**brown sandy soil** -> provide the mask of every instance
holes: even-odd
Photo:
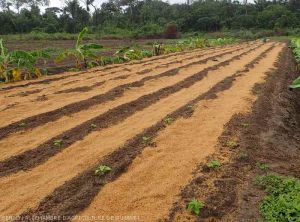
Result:
[[[214,49],[201,52],[204,51],[190,53],[188,56],[176,56],[176,60],[171,56],[161,61],[145,63],[141,64],[137,64],[131,67],[123,68],[117,68],[114,70],[103,71],[99,70],[100,71],[93,70],[89,73],[81,73],[80,75],[72,77],[72,82],[68,79],[62,79],[58,81],[54,81],[47,84],[43,84],[31,86],[30,90],[24,92],[24,88],[11,90],[7,90],[2,93],[1,99],[3,102],[0,108],[5,109],[10,105],[14,103],[19,101],[20,97],[26,97],[21,100],[23,101],[30,101],[35,99],[40,96],[47,96],[48,101],[52,99],[54,100],[58,98],[49,97],[49,94],[58,93],[62,93],[66,90],[78,87],[87,87],[91,89],[95,82],[101,82],[111,80],[116,80],[125,76],[126,77],[131,74],[131,78],[133,74],[140,77],[139,73],[144,71],[145,74],[151,72],[153,74],[179,66],[178,65],[186,64],[188,63],[182,63],[186,60],[190,60],[186,62],[189,62],[197,61],[198,58],[206,58],[216,50]],[[179,64],[176,66],[172,64],[172,66],[168,65],[166,66],[170,62]],[[234,48],[229,49],[233,50]],[[163,65],[165,65],[165,69]]]
[[[175,93],[168,97],[157,102],[151,106],[133,115],[121,123],[99,132],[95,131],[86,136],[83,140],[77,142],[65,149],[54,157],[49,159],[46,163],[39,166],[30,171],[23,173],[22,172],[5,178],[0,179],[1,186],[13,188],[11,184],[14,184],[14,192],[9,192],[9,195],[4,195],[1,202],[10,202],[10,209],[1,209],[4,213],[11,214],[20,213],[29,207],[33,207],[43,198],[49,193],[53,191],[55,187],[62,185],[63,182],[70,179],[79,172],[94,164],[100,158],[110,153],[115,149],[121,146],[127,140],[159,120],[177,108],[191,100],[201,93],[206,91],[217,82],[241,69],[248,61],[249,56],[245,56],[244,61],[242,59],[236,62],[235,65],[227,65],[231,68],[228,73],[224,73],[226,67],[210,72],[208,76],[201,81],[188,88]],[[17,185],[18,181],[22,183],[26,177],[33,184],[26,183],[30,190],[34,187],[35,192],[34,195],[26,190],[24,186]],[[69,156],[76,156],[78,161],[75,161]],[[15,189],[20,187],[20,193]],[[257,56],[257,51],[252,57]],[[265,46],[261,48],[266,48],[271,46]],[[134,126],[129,129],[128,126]],[[47,174],[43,173],[47,170]],[[47,187],[43,186],[47,183]],[[22,204],[26,201],[26,205]],[[15,196],[16,192],[19,195]]]
[[[1,154],[0,161],[9,157],[34,148],[53,137],[55,137],[67,130],[72,128],[107,111],[112,108],[127,102],[133,101],[145,93],[151,93],[161,88],[176,84],[177,83],[194,74],[194,69],[200,70],[217,64],[217,62],[209,61],[205,64],[201,65],[195,65],[189,68],[181,69],[175,76],[167,77],[162,77],[158,79],[150,81],[141,88],[134,88],[131,90],[125,92],[123,96],[118,99],[110,101],[106,103],[93,106],[92,109],[85,110],[68,116],[64,116],[56,121],[47,123],[28,131],[11,134],[9,137],[0,141],[0,150]],[[218,63],[235,56],[230,54],[222,57],[218,57]],[[244,57],[248,59],[254,58],[257,52],[256,51]],[[44,134],[40,134],[40,138],[36,138],[36,135],[40,132],[45,132]],[[237,60],[236,63],[244,64]],[[9,150],[5,149],[10,146]],[[264,50],[263,46],[260,50]]]
[[[258,98],[254,103],[250,113],[234,115],[226,125],[225,130],[219,138],[218,151],[212,155],[207,159],[219,159],[223,161],[221,169],[217,171],[209,171],[205,164],[200,164],[194,172],[192,181],[180,191],[179,201],[175,202],[166,221],[242,221],[249,222],[262,220],[259,211],[260,201],[267,195],[255,185],[255,178],[260,175],[265,175],[270,173],[288,176],[300,177],[299,166],[300,160],[299,131],[300,117],[297,111],[300,107],[299,100],[299,92],[295,91],[289,91],[287,85],[300,74],[296,70],[295,61],[290,50],[286,47],[282,52],[279,60],[276,65],[276,69],[269,73],[265,82],[255,85],[253,92]],[[201,199],[205,202],[205,206],[202,211],[200,217],[196,217],[186,213],[186,206],[189,200],[195,197]],[[227,141],[236,141],[239,146],[235,148],[229,148],[226,144]],[[262,170],[256,165],[259,163],[264,163],[268,165],[268,170]]]
[[[200,102],[191,118],[178,120],[157,137],[154,141],[157,147],[147,147],[141,155],[135,160],[126,173],[114,182],[105,186],[92,203],[81,215],[85,216],[98,214],[103,215],[123,216],[128,215],[138,215],[142,221],[155,221],[168,215],[168,210],[172,205],[177,194],[183,186],[189,182],[193,171],[199,162],[204,161],[207,156],[213,153],[218,142],[218,137],[223,133],[223,125],[229,121],[233,114],[248,112],[255,97],[252,95],[251,88],[257,83],[263,80],[264,75],[273,67],[276,60],[283,47],[277,47],[271,51],[269,56],[258,63],[255,68],[237,78],[230,90],[217,94],[217,99]],[[186,221],[184,218],[177,221]]]
[[[210,214],[215,209],[209,204],[216,204],[209,198],[218,199],[227,194],[213,186],[213,179],[203,183],[200,190],[189,188],[197,176],[205,177],[205,171],[197,174],[199,167],[206,164],[208,159],[219,155],[219,140],[224,137],[227,131],[227,125],[236,114],[250,115],[259,95],[253,94],[252,89],[256,84],[264,82],[264,78],[271,72],[285,44],[271,42],[266,44],[256,43],[244,44],[215,49],[199,50],[164,57],[157,60],[147,60],[99,71],[95,70],[84,74],[67,74],[68,78],[64,78],[49,82],[44,89],[40,80],[28,81],[24,87],[8,88],[1,92],[0,99],[6,91],[11,95],[26,91],[34,91],[25,96],[7,97],[22,104],[3,111],[0,145],[0,221],[4,215],[23,215],[20,221],[36,221],[64,221],[59,217],[53,220],[38,217],[47,215],[64,216],[114,216],[135,215],[141,221],[172,220],[183,221],[198,219],[186,213],[185,207],[188,194],[201,198],[207,202],[205,218],[216,216]],[[94,170],[100,164],[112,167],[112,172],[102,176],[94,176]],[[235,210],[236,214],[225,215],[226,221],[246,217],[243,211]],[[230,162],[232,153],[228,151],[220,158],[224,165]],[[17,124],[36,115],[26,126],[5,126],[13,122]],[[33,99],[47,92],[48,100],[38,102]],[[208,172],[210,178],[221,178],[222,170],[217,173]],[[100,77],[96,81],[106,81],[102,85],[93,87],[95,75]],[[62,144],[58,146],[52,145],[55,139],[62,139]],[[69,108],[66,104],[78,104]],[[75,91],[59,92],[76,88]],[[241,194],[240,203],[245,204]],[[220,196],[213,197],[214,192]],[[48,112],[54,108],[56,112]],[[252,201],[253,209],[256,202]],[[285,50],[282,55],[289,53]],[[67,107],[64,111],[61,107]]]
[[[22,98],[21,103],[19,97],[11,97],[11,95],[22,95],[17,89],[11,94],[6,92],[0,97],[1,101],[0,110],[6,118],[0,120],[0,125],[3,126],[27,117],[62,107],[62,106],[93,97],[98,94],[106,92],[112,88],[122,84],[124,84],[142,79],[145,76],[137,74],[144,65],[140,65],[128,72],[122,72],[122,76],[125,73],[126,75],[130,74],[130,76],[125,79],[111,79],[111,81],[107,81],[103,84],[93,90],[85,92],[78,92],[68,93],[68,102],[66,102],[65,97],[59,94],[54,93],[59,91],[70,88],[69,86],[61,87],[49,86],[49,90],[44,90],[39,93],[34,93]],[[196,54],[194,59],[190,59],[184,63],[184,57],[180,59],[178,64],[173,64],[167,67],[157,68],[153,71],[149,72],[150,75],[156,75],[162,72],[179,67],[209,57],[219,54],[218,53],[210,55],[204,55],[198,59],[197,54]],[[91,86],[88,84],[94,84],[96,80],[83,80],[87,77],[86,75],[81,75],[77,78],[81,81],[75,83],[78,84],[71,87],[72,88],[80,86]],[[109,78],[98,78],[96,82],[101,82],[107,80]],[[97,72],[87,76],[102,75],[102,72]],[[40,90],[45,86],[36,86],[33,90]],[[158,64],[153,64],[152,66],[146,67],[152,69]],[[24,112],[24,110],[29,110],[30,108],[31,112]],[[13,114],[14,113],[18,113],[18,118]],[[222,49],[220,53],[224,53]],[[234,47],[231,51],[234,51]],[[204,53],[200,53],[201,56]],[[170,62],[167,59],[166,62]],[[38,99],[42,97],[44,99]]]

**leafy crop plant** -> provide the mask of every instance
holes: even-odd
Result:
[[[39,50],[27,52],[28,51],[17,50],[9,52],[7,48],[4,47],[3,39],[0,39],[0,79],[6,82],[17,81],[23,79],[29,79],[33,78],[40,77],[42,74],[40,70],[37,66],[38,61],[41,59],[45,59],[50,57],[48,50]]]
[[[60,54],[56,59],[56,62],[60,62],[64,59],[68,57],[73,57],[75,58],[76,66],[77,69],[87,68],[91,67],[95,65],[99,65],[99,61],[98,63],[99,58],[95,53],[95,51],[103,48],[103,46],[98,44],[92,43],[84,44],[82,43],[83,39],[87,33],[89,28],[85,27],[79,34],[74,48],[70,49],[68,49]],[[82,66],[83,63],[83,68]]]

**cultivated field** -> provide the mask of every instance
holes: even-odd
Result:
[[[192,215],[182,207],[186,205],[184,193],[195,178],[195,170],[213,158],[218,157],[223,167],[229,160],[235,145],[232,140],[227,152],[220,153],[220,140],[226,130],[226,125],[236,114],[245,115],[249,113],[258,96],[253,90],[257,84],[263,84],[267,76],[278,69],[279,58],[287,53],[285,43],[253,41],[234,45],[182,52],[148,58],[123,64],[94,68],[87,71],[66,73],[34,80],[0,85],[0,108],[1,112],[0,125],[0,215],[23,215],[16,220],[29,221],[34,215],[38,221],[51,219],[37,217],[46,215],[67,216],[51,220],[96,221],[95,216],[130,216],[131,221],[156,221],[160,220],[185,221],[193,219]],[[207,183],[200,192],[192,194],[208,203],[206,208],[213,212],[209,199],[217,188],[210,188],[213,184]],[[95,171],[101,165],[110,167],[111,171],[96,176]],[[207,218],[221,218],[220,214],[210,214],[203,208],[203,216]],[[230,140],[238,139],[233,136]],[[121,217],[114,220],[121,221]]]

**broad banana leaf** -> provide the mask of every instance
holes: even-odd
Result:
[[[81,47],[79,47],[83,50],[93,50],[102,49],[103,47],[103,46],[98,44],[92,43],[88,44],[81,45]]]
[[[296,78],[298,79],[295,79],[289,87],[289,88],[293,89],[300,88],[300,77]]]

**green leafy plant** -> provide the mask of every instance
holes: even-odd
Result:
[[[20,123],[17,125],[20,127],[26,127],[27,124],[24,122]]]
[[[187,108],[192,111],[196,110],[195,109],[195,106],[193,105],[188,105]]]
[[[92,123],[90,126],[92,126],[90,127],[94,129],[97,128],[97,125]]]
[[[207,165],[208,168],[213,169],[217,169],[221,167],[221,165],[220,161],[216,160],[211,160]]]
[[[95,171],[95,175],[103,175],[111,171],[112,169],[109,167],[105,165],[101,165],[97,167]]]
[[[292,89],[300,88],[300,77],[299,77],[293,81],[291,85],[289,85],[289,88]]]
[[[197,215],[199,215],[202,208],[205,206],[203,202],[197,200],[197,199],[194,198],[189,202],[187,207],[188,211],[195,213]]]
[[[226,142],[226,146],[230,148],[237,148],[239,146],[237,142],[232,140],[230,140]]]
[[[292,177],[287,177],[270,174],[265,176],[258,177],[256,180],[256,184],[266,191],[267,195],[263,200],[260,205],[260,212],[263,217],[266,221],[274,222],[293,221],[299,221],[300,215],[300,180]]]
[[[164,123],[167,125],[169,125],[173,123],[174,122],[174,118],[170,117],[167,117],[164,119]]]
[[[4,46],[2,38],[0,41],[0,79],[3,79],[5,82],[16,81],[23,79],[29,79],[33,78],[40,77],[42,74],[39,68],[37,68],[37,62],[43,59],[45,64],[45,59],[50,57],[49,50],[38,50],[29,52],[20,50],[17,50],[9,52]]]
[[[296,61],[298,65],[298,70],[300,67],[300,38],[295,38],[291,40],[291,48],[293,49],[293,53]],[[290,89],[295,89],[300,88],[300,77],[299,77],[295,79],[289,86]]]
[[[60,62],[67,57],[74,57],[76,62],[76,68],[79,69],[83,68],[81,63],[83,63],[84,68],[87,68],[99,64],[98,60],[99,60],[98,56],[95,53],[95,51],[103,48],[103,46],[98,44],[93,43],[83,44],[82,42],[84,37],[88,31],[88,27],[85,27],[79,34],[76,41],[75,48],[71,49],[69,49],[63,52],[56,58],[56,62]]]
[[[62,145],[63,140],[61,139],[57,139],[59,140],[54,140],[53,143],[54,146],[59,147]]]
[[[146,143],[150,142],[152,138],[148,136],[143,136],[142,139],[144,143]]]

